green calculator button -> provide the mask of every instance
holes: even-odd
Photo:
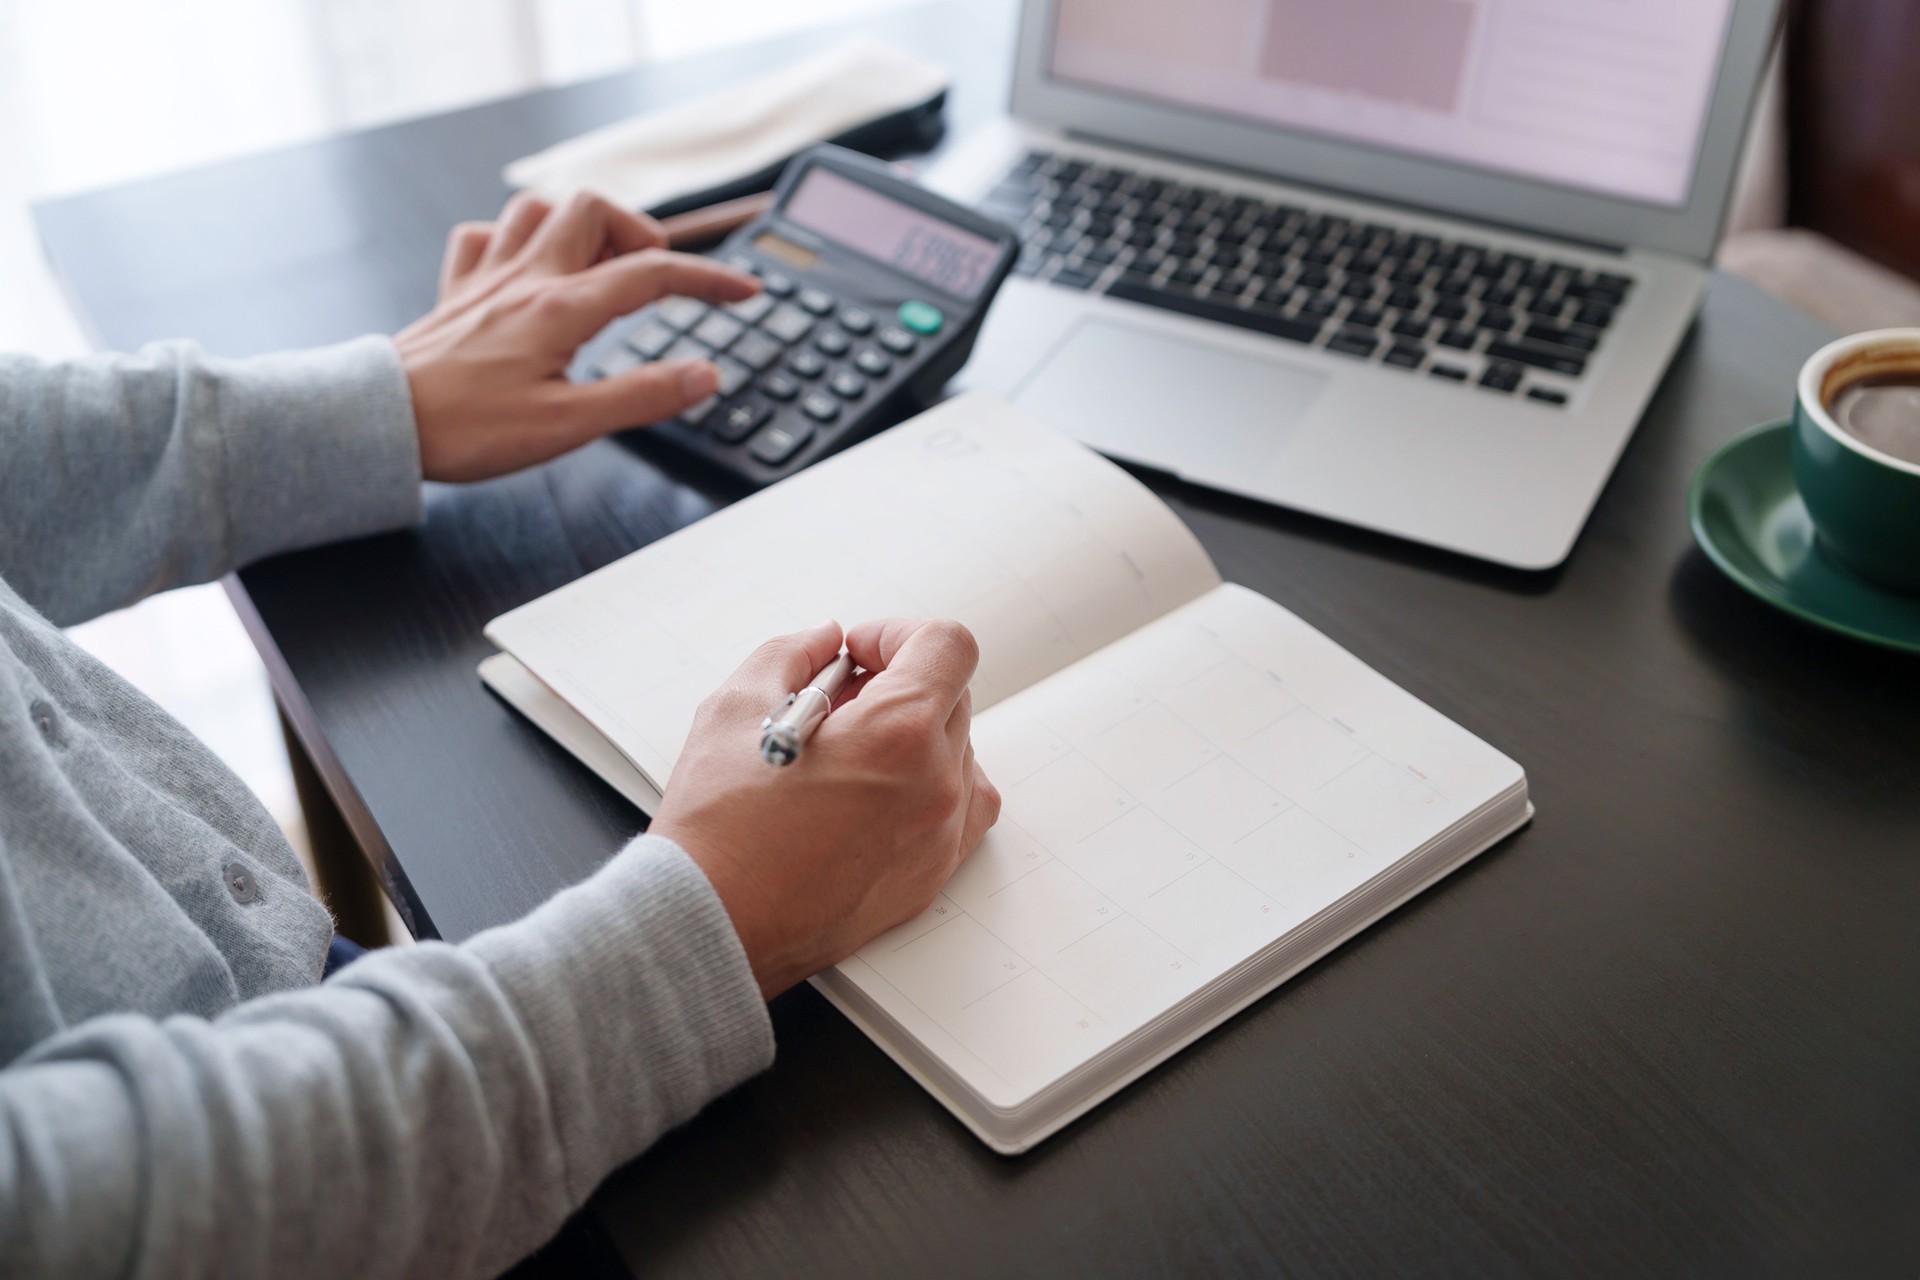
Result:
[[[911,300],[901,304],[896,312],[900,323],[913,332],[928,336],[938,333],[944,322],[944,316],[939,309],[923,301]]]

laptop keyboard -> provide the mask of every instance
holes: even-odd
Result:
[[[1197,185],[1036,151],[1026,154],[980,204],[982,212],[1019,227],[1022,247],[1015,274],[1237,326],[1393,368],[1557,406],[1566,404],[1571,383],[1583,376],[1634,283],[1625,275]]]

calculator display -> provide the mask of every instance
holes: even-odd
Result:
[[[806,175],[783,206],[782,214],[791,222],[893,266],[903,272],[960,298],[972,300],[990,279],[1001,248],[992,241],[959,228],[820,166]]]

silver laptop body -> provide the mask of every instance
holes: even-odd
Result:
[[[934,187],[1022,226],[1023,263],[997,299],[960,385],[996,389],[1047,423],[1109,454],[1202,484],[1509,565],[1538,570],[1563,561],[1698,307],[1779,0],[1614,0],[1599,8],[1542,0],[1026,0],[1009,116],[962,142],[927,177]]]

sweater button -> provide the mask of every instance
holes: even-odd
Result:
[[[57,717],[53,705],[44,699],[35,699],[30,705],[30,715],[41,736],[52,746],[61,747],[65,745],[60,731]]]
[[[230,863],[224,869],[224,878],[228,891],[236,903],[243,905],[251,904],[259,899],[260,893],[258,882],[249,870],[237,863]]]

